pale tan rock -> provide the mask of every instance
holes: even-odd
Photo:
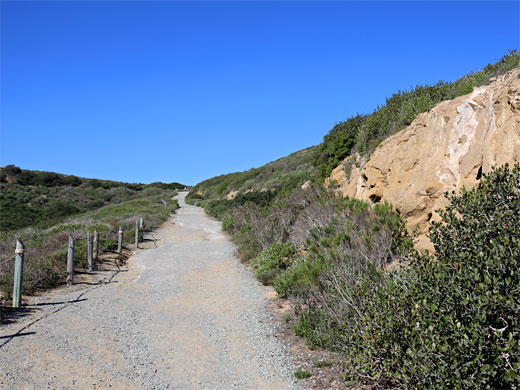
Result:
[[[238,190],[234,190],[230,192],[226,195],[226,199],[228,200],[231,200],[235,198],[239,193],[239,191]]]
[[[337,192],[342,195],[358,198],[370,202],[387,201],[393,204],[403,217],[409,230],[420,234],[415,247],[432,249],[431,243],[423,236],[431,229],[430,222],[441,219],[435,210],[445,207],[447,203],[444,192],[459,191],[463,186],[469,189],[474,187],[483,173],[489,172],[493,166],[503,166],[506,162],[513,163],[515,158],[520,161],[520,69],[515,69],[486,86],[474,89],[472,93],[439,104],[428,112],[421,114],[406,128],[382,142],[366,162],[359,156],[347,158],[346,162],[351,165],[349,178],[345,172],[344,164],[334,169],[329,179],[338,181]]]

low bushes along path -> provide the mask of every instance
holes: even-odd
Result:
[[[130,260],[128,270],[116,274],[109,283],[66,287],[30,300],[26,310],[32,311],[21,320],[0,327],[0,389],[106,389],[300,389],[293,375],[295,368],[284,346],[277,338],[270,312],[267,308],[269,289],[260,285],[249,271],[242,266],[234,255],[234,246],[222,232],[220,223],[211,219],[199,208],[184,203],[185,192],[179,195],[180,207],[176,216],[155,233],[158,247],[140,251]]]

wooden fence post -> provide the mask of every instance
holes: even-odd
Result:
[[[73,238],[70,234],[69,237],[68,249],[67,268],[67,284],[72,286],[73,282],[73,277],[74,249],[75,243]]]
[[[136,219],[135,228],[135,246],[136,250],[138,248],[139,238],[139,221],[140,220]]]
[[[19,308],[21,304],[22,283],[23,275],[24,246],[21,241],[17,240],[15,252],[16,256],[15,263],[14,286],[13,291],[13,308]]]
[[[123,231],[121,226],[119,226],[118,239],[118,250],[117,250],[119,255],[123,254],[122,253],[122,245],[123,235]]]
[[[95,230],[94,233],[94,239],[93,248],[94,256],[94,260],[98,261],[99,249],[99,234],[97,230]]]
[[[87,258],[88,262],[89,272],[92,272],[93,270],[93,250],[92,235],[89,231],[87,234]]]

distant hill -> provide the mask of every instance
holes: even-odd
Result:
[[[109,204],[119,203],[145,196],[149,193],[148,189],[155,188],[174,190],[182,189],[186,186],[179,183],[163,183],[159,182],[148,184],[128,183],[106,180],[82,178],[75,176],[43,171],[25,170],[13,165],[8,165],[0,169],[0,231],[6,231],[31,226],[45,227],[53,225],[68,216],[99,208]]]
[[[256,191],[279,191],[285,189],[292,189],[313,177],[315,169],[314,160],[316,151],[316,147],[310,147],[269,163],[259,168],[253,168],[247,171],[227,174],[215,177],[204,181],[196,185],[189,194],[189,199],[232,199],[239,193],[246,193]]]

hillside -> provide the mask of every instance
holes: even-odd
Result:
[[[419,85],[409,91],[399,91],[386,100],[385,104],[376,108],[372,114],[360,114],[336,124],[324,138],[322,143],[287,156],[258,168],[254,168],[247,171],[226,174],[203,181],[195,186],[187,199],[219,199],[230,198],[239,193],[255,190],[277,189],[281,188],[290,189],[296,188],[310,179],[317,182],[322,182],[329,177],[333,169],[345,164],[350,165],[354,162],[357,155],[367,159],[385,139],[409,126],[419,114],[427,112],[442,102],[446,102],[471,93],[473,89],[488,85],[501,76],[518,67],[520,62],[520,54],[515,49],[493,64],[489,64],[481,70],[466,75],[453,82],[440,81],[434,85]]]
[[[111,204],[115,204],[143,197],[149,196],[156,189],[173,190],[185,188],[181,183],[153,183],[148,185],[132,183],[127,183],[105,180],[81,178],[74,176],[48,172],[34,171],[21,169],[13,165],[9,165],[0,169],[0,231],[4,232],[29,226],[38,227],[49,227],[61,221],[66,217],[92,210]]]
[[[24,265],[24,294],[32,293],[38,290],[56,286],[64,281],[67,256],[67,244],[69,235],[76,239],[75,262],[79,268],[86,267],[86,235],[97,230],[100,236],[99,252],[114,250],[117,246],[118,232],[120,225],[124,232],[124,244],[133,243],[136,218],[141,217],[146,221],[145,229],[141,229],[141,235],[162,224],[177,207],[176,201],[169,201],[183,185],[176,183],[153,183],[148,185],[81,178],[54,173],[25,170],[10,165],[0,169],[0,297],[8,298],[11,293],[14,268],[13,252],[18,238],[24,242],[26,254]],[[170,205],[166,209],[160,199],[168,199]]]
[[[252,266],[259,281],[274,287],[279,296],[290,299],[296,308],[293,331],[311,346],[338,352],[346,381],[376,388],[503,388],[520,389],[519,290],[513,287],[520,285],[520,164],[513,162],[519,151],[518,82],[520,54],[513,50],[496,63],[456,80],[396,93],[371,114],[359,115],[337,124],[325,137],[322,144],[249,171],[220,176],[197,184],[187,200],[204,207],[209,214],[222,220],[222,228],[231,235],[241,259]],[[414,226],[429,234],[434,251],[419,253],[414,247]],[[275,173],[282,184],[269,186]],[[302,158],[301,170],[295,163],[297,157]],[[448,196],[441,195],[444,190],[456,190]],[[434,216],[434,209],[440,206],[446,207]],[[459,191],[464,184],[472,190]]]
[[[432,221],[441,220],[436,210],[446,207],[448,201],[444,193],[458,192],[464,187],[471,190],[485,173],[490,173],[493,167],[520,160],[520,68],[492,80],[488,85],[476,88],[469,94],[441,103],[425,113],[419,115],[409,126],[381,143],[368,159],[358,154],[354,163],[349,157],[331,173],[330,180],[336,187],[336,191],[343,196],[355,197],[371,203],[388,201],[398,209],[411,231],[416,231],[420,234],[429,233]],[[427,239],[421,235],[419,248],[431,248]]]
[[[292,189],[303,183],[313,177],[315,169],[313,161],[317,147],[309,147],[309,148],[299,151],[258,168],[253,168],[247,171],[222,175],[204,181],[196,185],[192,190],[188,199],[232,199],[239,193],[243,194],[256,191],[279,191],[283,189]]]

